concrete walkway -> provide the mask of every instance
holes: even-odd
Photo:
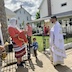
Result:
[[[66,57],[64,65],[59,66],[55,67],[52,65],[49,59],[49,55],[47,54],[45,54],[38,52],[38,59],[36,60],[32,54],[32,60],[31,61],[27,61],[25,67],[26,68],[22,67],[17,68],[16,65],[13,65],[3,69],[3,72],[68,72],[72,72],[72,49],[68,49],[70,50],[66,50],[67,58]],[[4,71],[4,70],[5,70],[6,71]]]

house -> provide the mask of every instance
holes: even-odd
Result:
[[[12,11],[9,9],[5,7],[6,16],[7,20],[7,25],[9,25],[9,19],[16,16],[16,14]]]
[[[15,18],[16,17],[18,21],[18,27],[21,28],[22,28],[26,25],[27,21],[31,21],[31,14],[26,11],[22,6],[21,4],[20,8],[14,11],[16,14]]]
[[[69,22],[71,22],[72,20],[72,0],[43,0],[39,8],[40,12],[40,17],[43,18],[52,16],[56,15],[57,16],[60,23],[65,25],[68,24],[69,24]],[[72,23],[70,23],[71,24],[72,24]]]

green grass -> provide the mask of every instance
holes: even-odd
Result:
[[[37,40],[39,46],[38,51],[41,51],[39,52],[43,51],[43,38],[42,36],[33,36],[32,38],[34,38],[35,37]],[[47,36],[45,37],[44,37],[46,40],[46,46],[48,49],[49,46],[49,42],[48,44],[49,40],[49,37]]]
[[[72,38],[69,38],[64,40],[65,44],[72,42]]]
[[[43,37],[41,36],[34,36],[31,38],[34,38],[35,37],[37,40],[39,46],[38,51],[42,52],[43,50]],[[49,48],[49,36],[45,36],[44,38],[46,39],[46,48]],[[64,40],[65,44],[68,43],[72,42],[72,38],[68,38],[66,41],[66,39]]]

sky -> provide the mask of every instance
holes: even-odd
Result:
[[[35,16],[36,12],[37,12],[42,0],[4,0],[5,2],[5,7],[6,7],[11,10],[14,11],[19,8],[20,8],[20,4],[21,5],[32,15],[32,19],[35,19]]]

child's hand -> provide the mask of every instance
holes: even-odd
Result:
[[[0,46],[1,58],[3,60],[6,58],[7,54],[5,50],[4,46],[1,46],[0,44]]]

